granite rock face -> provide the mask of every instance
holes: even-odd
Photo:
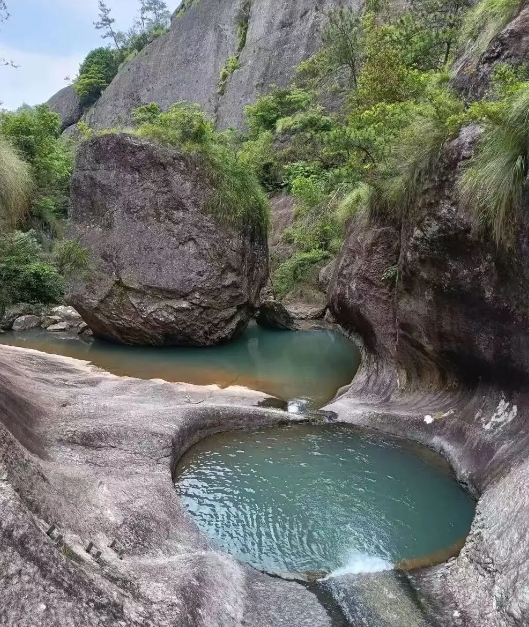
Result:
[[[132,108],[155,101],[164,109],[181,100],[200,104],[208,113],[216,118],[219,129],[243,127],[243,107],[251,103],[272,84],[287,85],[292,79],[295,67],[317,49],[326,11],[342,4],[361,6],[357,0],[303,0],[292,2],[284,0],[201,0],[191,5],[180,17],[175,17],[169,32],[152,43],[124,67],[85,118],[90,126],[98,129],[129,125]],[[220,73],[228,58],[239,54],[239,68],[230,77],[222,94],[218,94]],[[247,20],[247,33],[243,48],[239,51],[238,25]]]
[[[346,327],[359,332],[367,351],[394,361],[402,383],[436,382],[448,385],[455,381],[473,385],[483,381],[514,388],[528,382],[529,356],[526,348],[529,344],[529,251],[528,247],[529,223],[522,224],[516,252],[507,254],[477,232],[471,219],[459,206],[454,184],[461,165],[470,155],[480,130],[475,127],[468,127],[446,147],[443,161],[435,179],[418,203],[414,218],[399,224],[383,220],[371,225],[361,218],[351,226],[330,291],[331,308],[337,320]]]
[[[197,159],[128,135],[117,134],[92,138],[80,148],[72,181],[71,233],[90,251],[93,268],[89,279],[72,286],[69,300],[97,336],[131,344],[160,345],[176,344],[206,346],[227,340],[244,330],[258,304],[260,292],[268,277],[268,254],[266,241],[260,236],[247,234],[223,225],[204,209],[204,204],[213,192],[205,180],[204,171]]]
[[[65,87],[55,94],[47,103],[51,111],[58,114],[61,120],[61,130],[63,131],[69,127],[79,122],[83,114],[83,109],[73,86],[70,85]]]
[[[227,390],[117,377],[100,372],[78,361],[31,351],[0,347],[0,598],[0,624],[4,627],[226,627],[331,627],[331,619],[314,594],[298,583],[271,578],[252,569],[212,547],[187,514],[172,484],[172,473],[181,455],[197,440],[225,429],[262,428],[284,419],[284,413],[256,407],[264,395],[235,387]],[[90,540],[101,554],[84,550]]]
[[[507,254],[477,231],[472,220],[459,204],[453,183],[463,163],[470,157],[480,130],[469,126],[445,148],[438,171],[405,219],[357,218],[351,225],[329,289],[330,310],[336,321],[361,340],[364,351],[363,366],[350,388],[326,409],[336,412],[339,419],[414,439],[443,453],[451,462],[460,480],[479,498],[475,521],[460,556],[448,563],[413,574],[412,580],[433,624],[454,627],[522,627],[529,624],[529,543],[526,530],[529,519],[529,495],[521,486],[529,480],[529,297],[529,225],[526,200],[516,246]]]

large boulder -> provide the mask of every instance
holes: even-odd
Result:
[[[76,124],[82,118],[83,110],[79,98],[73,86],[71,85],[65,87],[55,94],[47,103],[51,111],[58,114],[61,120],[61,130],[64,130],[71,126]]]
[[[206,202],[214,192],[198,159],[126,134],[95,136],[80,147],[72,180],[71,233],[91,252],[92,268],[89,277],[72,286],[68,299],[97,336],[124,343],[151,345],[213,345],[231,338],[245,328],[259,302],[259,294],[268,277],[268,251],[264,234],[251,233],[225,226],[205,209]]]

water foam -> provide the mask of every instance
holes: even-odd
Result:
[[[358,552],[351,552],[345,565],[332,571],[325,579],[343,576],[344,575],[370,573],[386,571],[393,569],[393,564],[390,562],[380,557]]]

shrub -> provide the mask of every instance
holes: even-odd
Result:
[[[79,242],[75,240],[63,240],[56,243],[53,252],[54,263],[58,271],[62,276],[70,279],[84,274],[88,271],[90,264],[88,250],[81,246]]]
[[[372,192],[372,188],[365,182],[360,182],[339,204],[335,212],[335,215],[338,225],[343,228],[350,219],[356,215],[367,210],[370,204],[370,200]]]
[[[269,206],[268,201],[254,174],[248,166],[227,143],[224,136],[215,132],[214,126],[198,105],[189,105],[181,101],[140,126],[137,131],[139,135],[161,143],[171,145],[201,161],[214,192],[207,202],[205,208],[213,214],[220,222],[246,232],[260,239],[266,237],[269,221]]]
[[[223,95],[225,91],[229,77],[239,68],[238,56],[233,56],[228,58],[222,70],[221,70],[217,92],[219,95]]]
[[[294,86],[287,88],[279,88],[276,86],[271,86],[269,93],[257,99],[255,103],[246,107],[245,112],[251,135],[256,135],[263,131],[275,131],[278,120],[288,117],[301,112],[306,111],[311,107],[313,100],[313,96],[307,91]]]
[[[465,106],[446,89],[435,89],[430,95],[429,104],[417,105],[411,123],[404,129],[395,143],[389,159],[380,165],[371,180],[374,189],[370,196],[369,209],[372,218],[378,214],[394,215],[399,218],[408,213],[416,206],[418,195],[422,192],[427,181],[435,172],[439,164],[443,148],[447,140],[458,133],[461,117]]]
[[[25,108],[15,112],[5,112],[0,115],[0,135],[5,136],[30,166],[35,185],[30,208],[27,226],[46,229],[52,232],[56,231],[58,223],[66,216],[69,199],[69,182],[73,166],[73,157],[70,147],[61,137],[61,125],[59,116],[49,111],[46,104],[32,108]]]
[[[270,131],[259,134],[255,139],[245,141],[240,148],[238,154],[239,160],[254,172],[262,186],[269,192],[279,191],[283,185],[281,169],[273,149],[273,135]]]
[[[29,166],[19,156],[9,142],[0,135],[0,230],[9,229],[14,227],[25,219],[30,206],[30,194],[32,190],[32,180]]]
[[[106,87],[110,84],[118,72],[120,63],[120,52],[108,48],[102,47],[91,51],[81,65],[79,71],[78,76],[74,83],[74,88],[80,99],[83,106],[89,106],[97,101]]]
[[[510,248],[514,243],[522,207],[522,197],[528,170],[529,122],[529,83],[524,83],[499,107],[494,108],[491,115],[484,121],[485,127],[474,156],[469,162],[466,169],[459,182],[459,188],[463,205],[471,211],[480,226],[491,233],[497,245]]]
[[[316,249],[308,252],[297,252],[289,259],[278,267],[275,273],[273,282],[275,295],[277,298],[281,299],[288,295],[297,285],[309,281],[311,273],[316,265],[321,262],[330,258],[330,254],[328,252]]]
[[[33,233],[14,232],[0,235],[0,312],[4,311],[6,307],[18,301],[33,303],[53,303],[60,302],[64,288],[62,279],[54,267],[42,260],[42,250]]]

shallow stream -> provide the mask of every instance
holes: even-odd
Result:
[[[351,382],[359,365],[360,355],[355,345],[339,332],[334,330],[284,331],[267,330],[252,323],[239,339],[213,348],[149,348],[123,346],[107,342],[40,330],[0,335],[0,343],[43,351],[91,361],[95,365],[117,375],[149,379],[161,379],[172,382],[183,382],[201,385],[217,384],[221,387],[238,385],[261,391],[285,401],[293,399],[307,399],[313,407],[320,407],[332,399],[338,389]]]

